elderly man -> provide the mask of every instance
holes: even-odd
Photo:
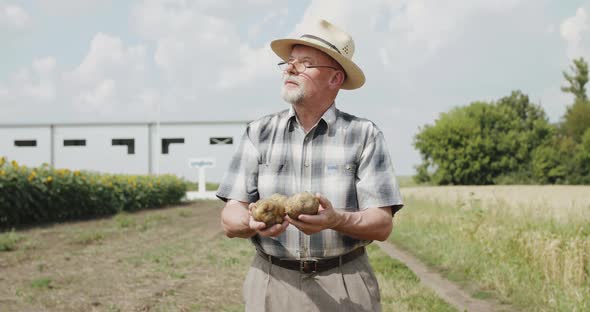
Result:
[[[379,288],[364,248],[373,240],[385,240],[391,234],[393,214],[403,206],[382,132],[371,122],[340,111],[335,106],[335,100],[340,89],[357,89],[365,83],[364,73],[352,60],[354,45],[351,36],[323,19],[309,26],[309,31],[297,39],[282,39],[271,42],[271,48],[283,61],[278,64],[283,73],[282,98],[292,106],[284,111],[263,117],[249,124],[217,194],[226,203],[221,215],[222,226],[228,237],[250,238],[257,251],[244,284],[244,298],[247,311],[376,311],[381,310]],[[251,215],[252,203],[277,193],[289,196],[302,191],[314,192],[320,204],[318,215],[300,215],[296,220],[286,216],[283,223],[270,226],[254,220]]]

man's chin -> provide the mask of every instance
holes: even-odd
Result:
[[[284,99],[285,103],[290,104],[296,104],[296,101],[293,101],[293,98],[291,98],[283,96],[283,101]]]
[[[283,87],[282,94],[282,98],[288,103],[292,104],[296,104],[300,102],[302,100],[302,96],[284,88]]]

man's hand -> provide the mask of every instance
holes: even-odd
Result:
[[[281,234],[285,231],[289,224],[288,220],[284,220],[282,224],[276,224],[271,226],[267,228],[266,224],[263,222],[255,221],[251,214],[252,210],[254,207],[254,203],[250,203],[248,207],[249,214],[248,223],[249,228],[257,232],[260,236],[267,237],[275,237]]]
[[[248,203],[235,200],[229,200],[224,207],[221,214],[221,223],[225,233],[230,238],[236,237],[245,238],[249,238],[257,234],[264,236],[277,236],[284,232],[288,226],[288,222],[285,221],[281,224],[274,225],[266,229],[266,224],[262,222],[258,222],[253,219],[251,212],[253,205]]]
[[[287,215],[286,220],[298,228],[299,230],[308,235],[314,234],[326,229],[331,229],[338,226],[343,221],[344,215],[340,212],[334,209],[330,201],[326,198],[318,193],[314,194],[319,200],[320,205],[317,215],[311,215],[303,214],[299,215],[298,220],[294,220]]]

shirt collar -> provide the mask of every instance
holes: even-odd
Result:
[[[324,120],[329,128],[333,126],[336,121],[337,111],[336,107],[334,102],[324,113],[320,119],[320,120]],[[297,119],[296,113],[292,105],[291,106],[288,113],[288,119],[291,119],[296,120],[298,125],[299,125],[299,121]]]
[[[328,109],[321,118],[327,123],[329,129],[331,127],[336,123],[337,110],[334,102]]]

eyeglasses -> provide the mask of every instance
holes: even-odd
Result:
[[[294,69],[295,69],[297,73],[301,73],[305,72],[306,69],[311,68],[319,68],[323,67],[330,68],[336,70],[338,70],[338,68],[332,66],[324,65],[306,65],[305,63],[290,61],[292,62],[288,62],[282,61],[284,62],[280,62],[277,64],[281,71],[287,71],[289,67],[289,65],[292,65]]]

